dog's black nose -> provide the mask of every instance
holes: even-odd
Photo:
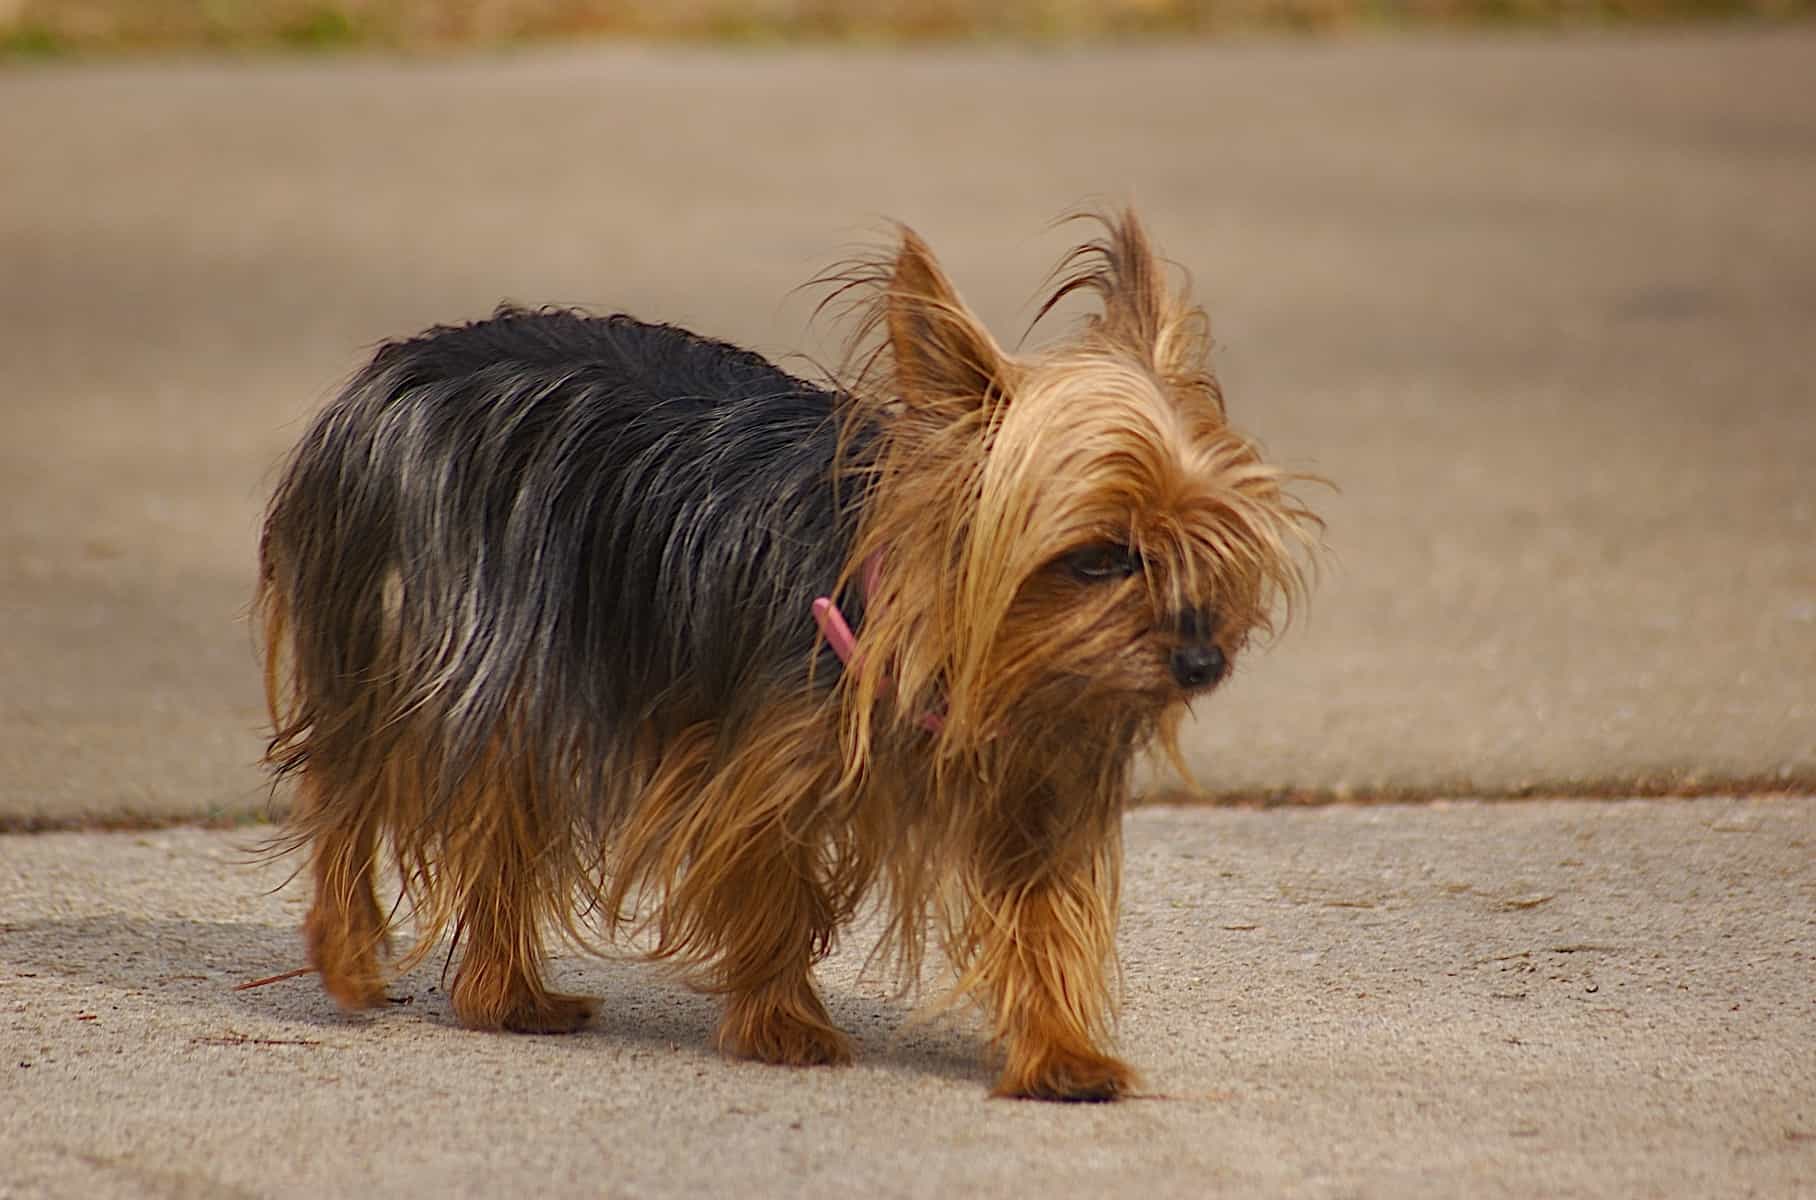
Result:
[[[1213,684],[1221,678],[1226,668],[1226,660],[1221,650],[1214,645],[1187,645],[1176,648],[1171,655],[1171,670],[1176,680],[1182,687],[1195,688]]]

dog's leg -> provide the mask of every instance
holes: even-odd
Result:
[[[714,970],[727,999],[716,1043],[726,1055],[789,1066],[842,1065],[852,1060],[849,1038],[833,1024],[811,980],[811,964],[830,943],[835,919],[830,902],[813,877],[809,855],[775,832],[745,844],[730,868],[714,884],[710,907],[723,916],[722,951]]]
[[[386,940],[386,923],[375,892],[376,820],[371,806],[336,798],[317,777],[304,778],[298,792],[296,823],[311,832],[310,857],[315,893],[304,926],[309,958],[328,993],[347,1011],[368,1008],[384,1003],[383,973],[378,959]]]
[[[476,828],[446,844],[446,870],[459,888],[457,937],[463,949],[450,995],[454,1012],[470,1028],[537,1034],[576,1032],[593,1018],[597,1005],[595,998],[549,991],[542,980],[544,917],[563,897],[550,894],[556,883],[538,870],[549,848],[531,816],[532,806],[502,788],[466,807]]]
[[[696,987],[725,998],[716,1044],[728,1056],[796,1066],[846,1063],[852,1055],[848,1038],[833,1025],[812,981],[812,966],[829,951],[837,925],[847,918],[871,877],[863,856],[849,846],[837,856],[826,852],[827,828],[842,828],[841,818],[823,810],[837,770],[823,704],[810,697],[768,705],[761,722],[728,739],[716,725],[701,724],[668,739],[652,769],[639,781],[632,809],[613,837],[610,887],[600,901],[604,913],[622,913],[635,893],[654,904],[647,926],[655,935],[649,956],[689,964]]]
[[[595,1015],[597,1003],[593,997],[548,991],[541,978],[540,938],[525,926],[535,918],[524,914],[525,897],[513,894],[510,882],[501,879],[496,886],[481,886],[466,905],[462,932],[463,952],[451,993],[452,1006],[461,1022],[470,1028],[534,1034],[572,1033],[584,1027]]]
[[[851,1056],[850,1040],[833,1025],[812,981],[812,966],[830,949],[835,931],[864,891],[869,876],[857,853],[826,854],[826,828],[840,828],[842,818],[822,810],[836,770],[824,708],[814,699],[768,705],[760,724],[742,731],[734,753],[721,757],[720,748],[733,740],[704,724],[665,745],[659,767],[642,781],[634,810],[617,834],[614,888],[604,899],[605,912],[618,912],[633,885],[661,898],[651,924],[657,936],[650,955],[697,965],[696,985],[725,999],[716,1045],[728,1056],[796,1066],[847,1063]]]
[[[833,1024],[811,981],[805,974],[792,973],[756,990],[735,993],[728,998],[717,1037],[719,1049],[729,1056],[788,1066],[846,1065],[852,1057],[849,1038]]]
[[[1099,1047],[1110,1023],[1115,961],[1114,941],[1121,844],[1112,832],[1100,844],[1056,860],[1027,852],[997,857],[976,876],[960,945],[967,983],[985,1006],[1006,1059],[993,1091],[997,1096],[1091,1102],[1116,1099],[1136,1083],[1134,1070]]]

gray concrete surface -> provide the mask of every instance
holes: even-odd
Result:
[[[575,302],[687,323],[777,353],[825,347],[794,288],[888,214],[919,226],[996,329],[1014,339],[1036,285],[1067,242],[1044,223],[1081,199],[1132,196],[1213,309],[1233,409],[1283,461],[1327,473],[1330,560],[1309,620],[1208,704],[1189,740],[1195,772],[1213,792],[1456,793],[1791,784],[1816,780],[1816,493],[1810,337],[1816,298],[1816,35],[1810,30],[1027,51],[1004,47],[932,53],[573,50],[444,61],[345,59],[9,67],[0,79],[0,827],[258,811],[258,699],[244,624],[257,516],[275,462],[310,413],[377,339],[484,313],[499,299]]]
[[[0,1196],[1005,1196],[1490,1197],[1816,1197],[1816,797],[1784,799],[1349,807],[1272,811],[1148,808],[1130,817],[1122,1050],[1146,1070],[1145,1097],[1110,1107],[987,1101],[988,1070],[970,1024],[912,1025],[883,982],[858,978],[866,937],[853,936],[822,972],[833,1015],[859,1037],[859,1064],[845,1070],[793,1071],[720,1061],[707,1047],[713,1005],[640,966],[575,956],[557,964],[561,983],[605,997],[600,1026],[565,1040],[478,1035],[453,1027],[433,967],[404,981],[396,1008],[361,1020],[336,1015],[310,978],[236,992],[231,985],[296,965],[301,895],[274,866],[248,871],[233,833],[50,834],[5,839],[0,867]]]

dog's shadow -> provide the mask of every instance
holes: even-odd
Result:
[[[366,1014],[345,1014],[323,993],[312,973],[284,978],[285,970],[303,965],[304,953],[297,930],[267,924],[109,915],[0,924],[0,962],[6,972],[20,978],[60,979],[207,1018],[216,1015],[227,1027],[297,1025],[353,1031],[399,1019],[456,1029],[443,981],[445,959],[439,955],[391,984],[391,1005]],[[567,951],[551,961],[551,985],[601,998],[599,1018],[572,1041],[578,1052],[599,1051],[626,1043],[666,1048],[699,1047],[706,1054],[718,1019],[718,1001],[685,987],[671,972],[626,957],[602,957]],[[906,1000],[871,996],[836,981],[822,989],[832,1019],[856,1038],[860,1061],[872,1067],[980,1085],[990,1077],[978,1037],[955,1024],[913,1022]]]

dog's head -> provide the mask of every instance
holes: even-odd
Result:
[[[1319,521],[1288,489],[1295,477],[1263,461],[1254,444],[1230,427],[1219,388],[1208,368],[1208,321],[1183,291],[1171,288],[1138,220],[1128,213],[1099,220],[1103,235],[1069,254],[1041,314],[1073,291],[1094,293],[1101,307],[1073,336],[1027,356],[1005,353],[966,308],[925,244],[907,229],[884,277],[879,270],[873,320],[885,330],[868,418],[882,431],[856,562],[878,563],[864,638],[905,706],[944,705],[950,738],[983,739],[1002,729],[1067,736],[1110,722],[1154,728],[1225,678],[1245,644],[1304,596],[1306,556]]]

